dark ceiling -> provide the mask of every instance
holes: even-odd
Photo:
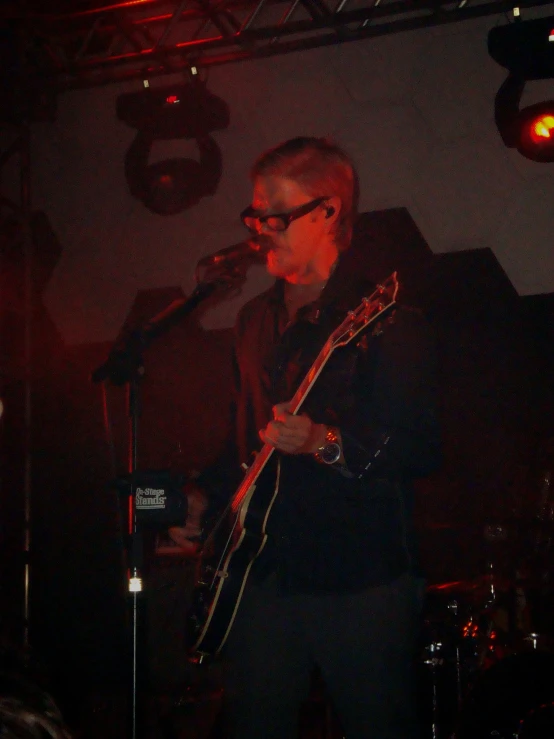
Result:
[[[149,78],[185,69],[193,65],[199,67],[278,54],[442,24],[459,22],[489,15],[506,16],[506,22],[510,22],[514,3],[500,0],[284,0],[134,0],[113,3],[91,0],[0,0],[0,59],[4,86],[18,79],[21,85],[44,85],[56,90],[89,87],[135,78]],[[554,2],[543,0],[524,0],[518,5],[523,9],[540,6],[554,6]]]

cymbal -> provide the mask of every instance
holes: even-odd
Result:
[[[423,522],[416,522],[416,530],[427,535],[431,532],[436,533],[450,533],[461,536],[471,536],[489,543],[500,543],[514,540],[516,532],[520,529],[514,525],[506,523],[481,524],[471,523],[464,523],[448,521],[427,521]]]
[[[473,593],[480,592],[504,591],[509,590],[513,583],[508,577],[484,575],[468,580],[457,580],[429,585],[426,592],[435,593]]]
[[[477,531],[482,527],[472,524],[460,524],[459,522],[445,521],[432,521],[428,520],[423,522],[416,522],[416,528],[421,531],[449,531],[458,532]]]
[[[472,592],[477,589],[478,586],[473,581],[467,580],[456,580],[452,581],[430,585],[427,588],[427,592],[434,593],[434,592],[441,593],[451,593]]]

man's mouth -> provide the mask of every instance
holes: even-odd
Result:
[[[268,239],[264,241],[261,245],[262,250],[266,253],[275,253],[282,250],[281,249],[277,244],[276,244],[272,241]]]

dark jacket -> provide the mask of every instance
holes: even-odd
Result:
[[[340,427],[347,470],[318,463],[312,455],[280,455],[281,474],[279,491],[267,523],[268,543],[255,564],[254,577],[276,570],[285,590],[311,592],[353,590],[388,582],[406,571],[416,569],[412,527],[413,479],[433,471],[440,461],[440,444],[435,399],[435,359],[433,341],[428,325],[417,311],[399,306],[374,335],[368,332],[335,351],[301,407],[314,421]],[[283,280],[245,304],[236,323],[235,359],[236,367],[236,449],[238,461],[248,462],[251,451],[261,448],[258,432],[272,417],[273,404],[290,400],[335,326],[374,289],[360,267],[364,262],[359,253],[345,252],[318,301],[302,309],[296,320],[279,335],[280,315],[283,310]]]

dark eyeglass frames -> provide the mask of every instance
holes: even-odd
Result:
[[[329,197],[319,197],[300,206],[287,213],[259,215],[252,206],[248,206],[240,215],[241,220],[245,227],[251,231],[257,233],[264,224],[269,230],[277,232],[283,232],[290,226],[291,222],[306,215],[311,212]]]

